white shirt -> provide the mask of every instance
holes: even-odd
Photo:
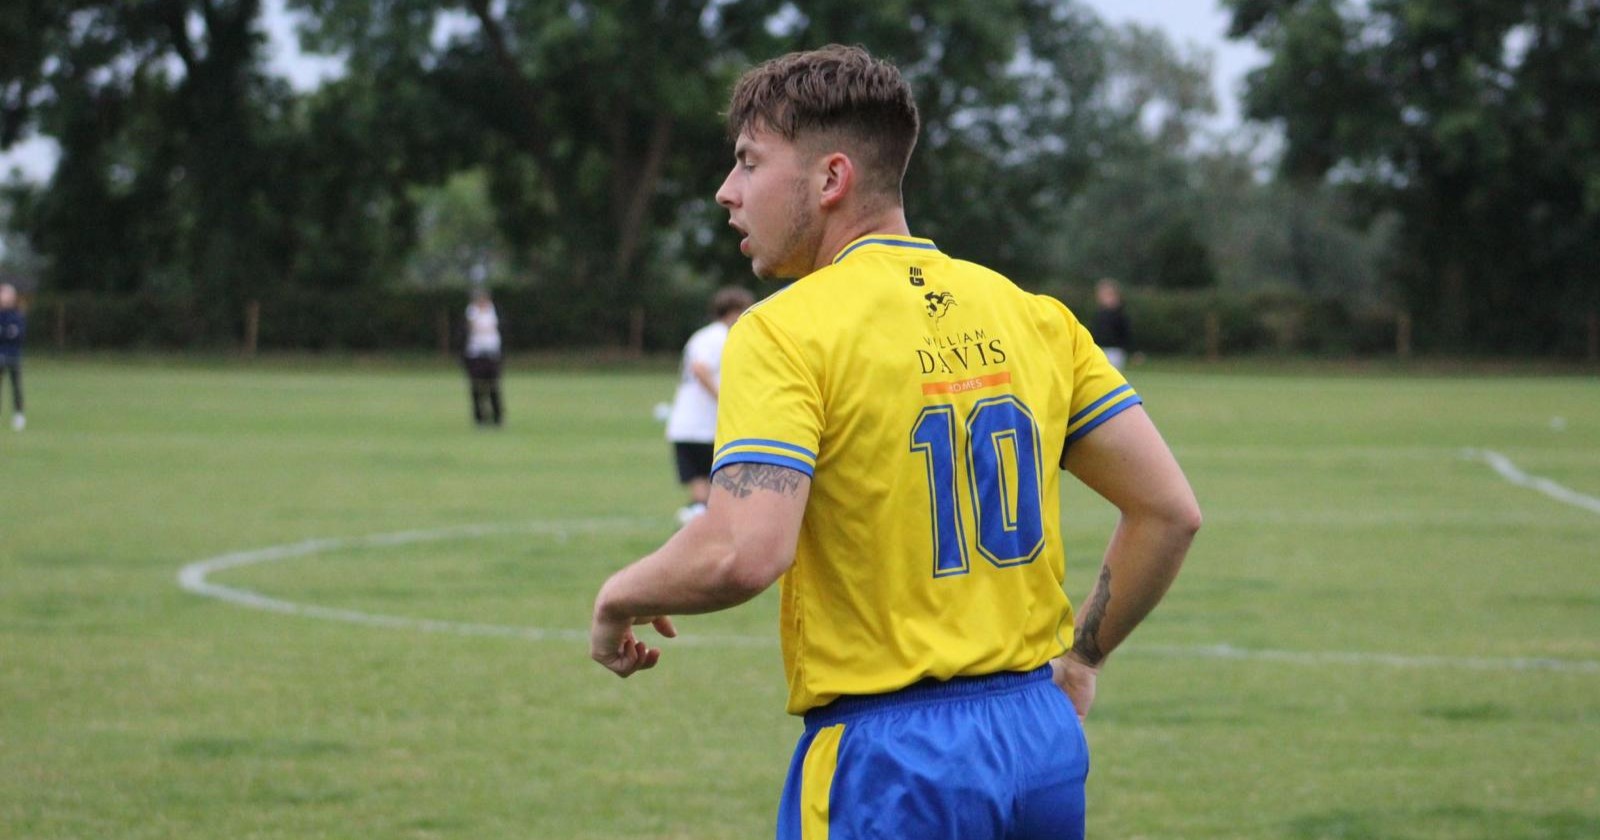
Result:
[[[711,443],[715,440],[717,399],[692,373],[693,364],[698,363],[709,369],[711,379],[720,386],[720,370],[722,353],[730,327],[718,320],[694,332],[685,346],[679,381],[667,423],[666,436],[669,441],[692,443]]]
[[[470,357],[500,356],[501,352],[501,338],[499,333],[497,312],[492,304],[480,305],[475,302],[467,306],[466,315],[468,326],[468,334],[465,347],[465,354]]]

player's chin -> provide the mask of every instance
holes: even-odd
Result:
[[[792,278],[800,275],[793,272],[784,271],[782,267],[769,260],[765,260],[760,257],[756,257],[751,260],[752,271],[755,277],[762,280],[780,280]]]

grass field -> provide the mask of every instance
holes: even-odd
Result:
[[[0,431],[0,837],[24,838],[751,838],[768,836],[798,722],[784,715],[771,593],[738,611],[680,622],[700,642],[670,645],[658,670],[621,682],[588,661],[581,640],[593,591],[606,574],[668,536],[679,497],[651,405],[670,396],[670,372],[514,372],[508,377],[509,427],[498,433],[471,429],[458,372],[441,364],[200,364],[32,359],[27,432]],[[1600,514],[1582,504],[1600,497],[1600,381],[1592,378],[1334,376],[1151,369],[1133,378],[1193,480],[1208,521],[1170,598],[1110,664],[1092,717],[1091,836],[1103,838],[1600,838]],[[328,539],[209,574],[208,582],[339,615],[256,610],[181,590],[179,569],[207,558]],[[1085,592],[1114,514],[1076,487],[1065,514],[1071,595]],[[1490,450],[1569,491],[1566,501],[1513,482],[1467,450]]]

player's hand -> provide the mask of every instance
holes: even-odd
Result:
[[[650,624],[664,637],[671,638],[676,636],[676,630],[669,616],[640,617],[631,619],[608,617],[597,609],[591,628],[591,658],[624,679],[638,671],[654,667],[660,659],[661,648],[651,648],[634,635],[633,625]]]
[[[1073,653],[1069,652],[1061,656],[1051,660],[1052,679],[1056,686],[1064,692],[1072,703],[1082,724],[1094,703],[1099,668],[1088,664]]]

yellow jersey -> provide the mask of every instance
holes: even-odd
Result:
[[[1066,446],[1140,400],[1067,307],[1052,298],[1028,293],[992,270],[948,257],[926,238],[875,235],[852,242],[829,264],[747,310],[734,326],[725,349],[713,471],[735,463],[777,464],[807,473],[812,481],[794,562],[780,582],[782,652],[789,688],[788,711],[798,715],[840,696],[892,692],[926,678],[943,679],[1034,669],[1070,647],[1072,609],[1063,589],[1064,557],[1059,530],[1059,464]]]

